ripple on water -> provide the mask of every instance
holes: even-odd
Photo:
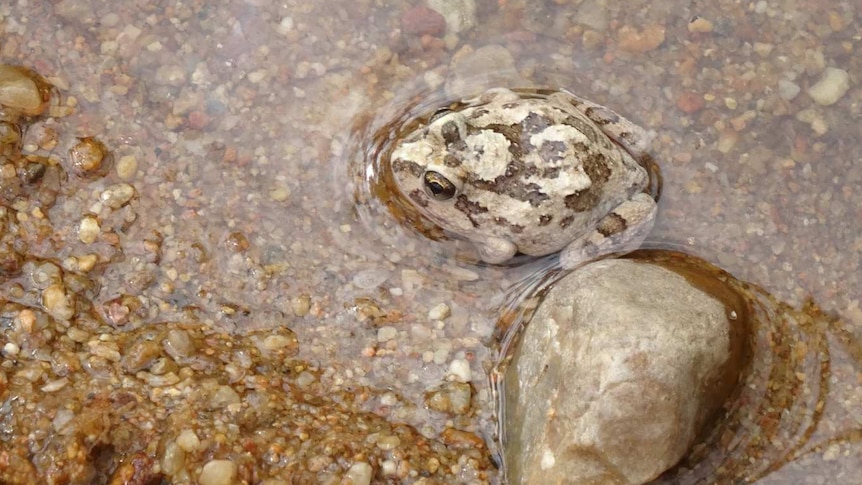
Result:
[[[705,431],[685,459],[652,483],[658,485],[769,482],[770,478],[780,476],[784,480],[807,476],[807,461],[816,456],[825,460],[849,451],[843,444],[859,446],[862,442],[862,426],[844,406],[829,404],[847,398],[834,395],[838,389],[830,389],[830,377],[835,366],[840,365],[858,369],[862,348],[838,320],[822,312],[812,300],[799,310],[781,302],[759,287],[736,279],[726,272],[698,258],[680,253],[662,250],[641,250],[629,256],[650,261],[682,274],[693,284],[722,301],[732,312],[736,331],[748,332],[748,363],[742,371],[739,385],[720,416]],[[546,291],[563,273],[545,271],[522,280],[518,297],[512,291],[509,306],[500,318],[496,337],[500,343],[500,355],[505,356]],[[491,377],[498,398],[504,394],[500,388],[505,360],[501,360]],[[835,342],[841,342],[841,352],[836,352]]]

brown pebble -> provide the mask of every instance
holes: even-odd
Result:
[[[680,110],[688,114],[696,113],[702,109],[705,105],[705,101],[702,95],[694,92],[684,92],[677,98],[676,105]]]
[[[623,26],[617,32],[617,38],[619,47],[622,51],[639,54],[651,51],[659,47],[665,41],[665,27],[655,24],[649,24],[641,32],[631,26]]]
[[[708,33],[712,32],[714,28],[713,23],[706,19],[699,17],[697,17],[689,23],[688,28],[689,32],[694,33]]]
[[[406,10],[402,16],[402,29],[405,34],[420,36],[427,35],[439,37],[444,33],[446,25],[444,17],[439,13],[429,8],[421,6],[417,6]]]
[[[104,144],[92,137],[84,137],[74,146],[69,151],[69,160],[74,172],[82,176],[92,177],[93,176],[103,176],[112,167],[112,156]]]
[[[43,114],[48,108],[52,86],[41,76],[29,69],[19,66],[0,64],[0,105],[14,112],[29,116],[37,116]]]
[[[473,433],[453,428],[447,428],[440,434],[441,440],[446,444],[458,448],[475,448],[480,449],[485,447],[485,443],[482,438]]]
[[[241,232],[231,232],[226,239],[226,242],[229,249],[234,252],[243,252],[249,248],[250,244],[246,236]]]
[[[204,111],[196,110],[189,113],[188,117],[189,127],[193,129],[201,129],[209,125],[211,119]]]

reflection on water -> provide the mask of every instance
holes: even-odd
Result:
[[[855,369],[862,361],[862,347],[838,318],[826,314],[811,300],[798,309],[781,302],[762,288],[739,280],[719,268],[691,255],[663,250],[640,250],[627,257],[653,262],[681,274],[696,286],[724,303],[733,321],[733,331],[747,333],[746,365],[736,391],[725,406],[722,415],[709,426],[682,462],[652,484],[689,484],[732,483],[779,480],[798,475],[813,455],[826,455],[824,459],[850,453],[862,442],[862,423],[840,407],[845,397],[836,387],[835,367]],[[500,412],[504,409],[502,384],[505,367],[519,337],[544,295],[564,273],[543,270],[524,279],[512,293],[498,324],[497,335],[501,360],[490,374]],[[505,429],[498,429],[498,439],[504,437]]]

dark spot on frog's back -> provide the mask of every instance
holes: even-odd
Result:
[[[609,167],[610,161],[606,155],[594,151],[583,159],[583,169],[590,179],[592,184],[590,190],[597,189],[601,187],[604,183],[608,181],[612,172]]]
[[[522,140],[523,130],[521,126],[517,124],[513,125],[493,124],[489,124],[484,128],[501,134],[513,145],[520,145]]]
[[[544,214],[539,216],[539,226],[545,226],[551,223],[553,219],[553,216],[549,214]]]
[[[463,193],[457,197],[457,201],[455,202],[454,207],[465,214],[472,223],[474,227],[478,227],[478,223],[474,220],[474,216],[478,214],[487,213],[488,209],[480,204],[469,200]]]
[[[559,225],[560,227],[564,229],[568,227],[573,221],[574,217],[570,215],[571,216],[567,216],[560,220]]]
[[[509,229],[509,231],[515,234],[520,234],[524,232],[524,227],[520,225],[511,223],[504,217],[494,217],[494,223],[500,226],[503,226]]]
[[[542,160],[553,162],[558,162],[564,159],[566,150],[566,144],[561,141],[555,141],[545,140],[539,148],[538,153]]]
[[[579,212],[585,212],[593,209],[598,203],[601,197],[602,190],[592,187],[589,189],[575,192],[574,194],[567,195],[564,199],[565,206],[569,209]]]
[[[532,112],[524,118],[524,119],[521,123],[524,132],[532,134],[538,133],[548,127],[549,123],[547,117],[539,115],[538,113]]]

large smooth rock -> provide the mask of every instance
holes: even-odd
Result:
[[[562,278],[546,296],[526,328],[504,376],[505,458],[508,478],[512,484],[641,484],[651,480],[681,460],[703,427],[717,412],[735,387],[743,356],[742,332],[731,331],[730,308],[693,286],[679,274],[649,263],[618,259],[594,262]]]

